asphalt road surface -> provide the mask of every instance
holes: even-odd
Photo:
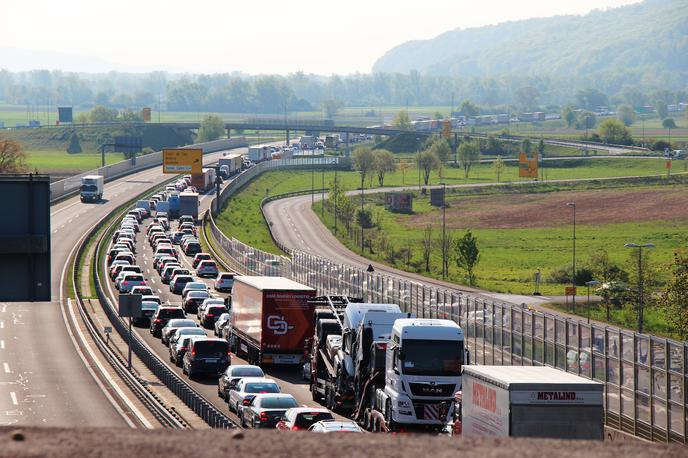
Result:
[[[169,367],[188,382],[194,389],[200,393],[220,410],[238,422],[238,417],[233,413],[229,412],[227,405],[217,394],[217,377],[195,378],[191,380],[183,373],[181,368],[169,361],[169,348],[162,343],[160,339],[152,336],[147,327],[135,327],[135,331],[161,359],[167,363]],[[141,230],[137,236],[137,249],[136,256],[137,264],[141,266],[147,283],[160,298],[163,302],[181,306],[181,295],[171,293],[168,285],[163,283],[153,265],[153,251],[149,244],[145,235],[145,230],[152,221],[149,217],[140,224]],[[301,366],[295,367],[288,367],[269,366],[263,367],[267,377],[275,379],[283,392],[293,395],[299,404],[314,407],[323,407],[312,400],[308,382],[302,378]],[[191,263],[194,257],[188,257],[178,248],[181,264],[196,275]],[[214,195],[202,195],[200,201],[199,214],[208,208]],[[212,278],[198,279],[205,282],[209,287],[212,295],[225,298],[227,294],[214,291]],[[113,283],[107,280],[107,288],[111,298],[115,299],[118,293]],[[248,363],[232,354],[232,364],[246,364]],[[196,313],[187,314],[187,318],[197,321]],[[175,220],[170,223],[173,230],[177,227],[177,221]],[[207,329],[206,334],[213,337],[213,329]]]
[[[81,238],[97,221],[133,196],[171,177],[163,174],[160,166],[106,184],[103,201],[99,203],[80,203],[78,195],[51,207],[52,252],[51,265],[52,302],[18,303],[0,303],[0,425],[22,425],[72,427],[84,426],[105,427],[125,427],[129,424],[118,412],[96,382],[75,347],[71,333],[65,323],[67,313],[61,305],[61,291],[62,279],[67,282],[66,266],[68,257]],[[216,160],[222,153],[213,153],[206,156],[205,163]]]

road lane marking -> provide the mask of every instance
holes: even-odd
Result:
[[[0,329],[4,328],[4,321],[0,321]]]
[[[8,305],[4,304],[2,306],[2,310],[1,310],[3,313],[6,312],[7,306]]]
[[[8,363],[4,361],[3,366],[5,373],[11,373],[11,371]]]
[[[4,340],[0,340],[0,349],[5,349],[5,342]]]
[[[161,289],[158,288],[157,290],[159,294],[163,294],[162,293]]]
[[[10,392],[10,395],[13,405],[17,406],[18,404],[18,402],[17,397],[15,392]]]

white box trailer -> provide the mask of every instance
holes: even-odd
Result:
[[[464,366],[462,385],[462,434],[466,436],[526,437],[603,440],[604,433],[603,384],[592,380],[549,367],[517,366]]]

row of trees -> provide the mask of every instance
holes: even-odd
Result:
[[[423,75],[415,71],[404,74],[356,74],[344,77],[336,75],[325,77],[299,72],[285,76],[271,75],[251,76],[235,73],[204,75],[183,75],[158,72],[139,74],[111,72],[106,75],[94,75],[42,70],[14,73],[0,69],[0,100],[14,104],[30,104],[103,105],[112,108],[137,110],[145,106],[155,107],[160,102],[169,110],[256,113],[282,113],[286,111],[322,111],[332,117],[340,106],[425,105],[449,105],[452,100],[465,100],[457,107],[464,115],[473,116],[481,113],[529,111],[562,106],[570,104],[592,111],[603,105],[616,106],[625,103],[633,107],[648,105],[658,106],[659,114],[669,104],[688,101],[686,89],[671,91],[646,85],[630,85],[625,78],[616,85],[599,82],[599,87],[590,87],[590,82],[539,76],[505,76],[497,78],[476,78]]]

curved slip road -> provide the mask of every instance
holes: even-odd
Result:
[[[61,300],[62,277],[70,254],[81,238],[98,220],[134,196],[171,177],[162,175],[161,166],[106,183],[103,202],[96,204],[80,203],[78,195],[51,207],[51,282],[52,302],[16,303],[0,303],[0,425],[22,425],[68,427],[126,427],[130,425],[113,405],[96,382],[75,347],[71,330],[65,325],[65,317],[69,312]],[[221,152],[205,155],[207,163],[217,159]],[[66,283],[68,274],[64,273]]]

